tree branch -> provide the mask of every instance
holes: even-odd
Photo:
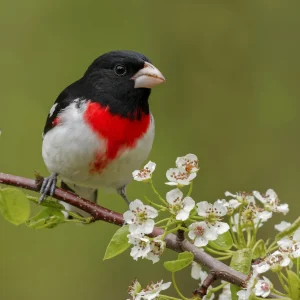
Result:
[[[168,234],[165,238],[167,248],[177,252],[188,251],[194,253],[194,260],[198,263],[208,268],[216,279],[221,279],[238,286],[242,287],[246,287],[247,275],[241,273],[232,269],[225,264],[219,261],[195,246],[187,240],[180,241],[176,235],[172,234]],[[63,201],[88,213],[93,217],[94,221],[102,220],[120,226],[124,225],[124,220],[122,214],[112,211],[78,196],[70,192],[57,187],[52,198],[54,198]],[[40,177],[35,180],[3,173],[0,173],[0,184],[4,184],[39,192],[43,178]],[[163,230],[159,228],[155,228],[150,236],[154,237],[162,234]],[[275,295],[271,295],[271,298],[280,298]]]

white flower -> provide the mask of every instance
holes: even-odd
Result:
[[[222,216],[224,216],[227,214],[227,210],[226,203],[223,202],[226,200],[218,200],[212,205],[213,204],[206,202],[208,201],[204,201],[197,203],[197,211],[198,215],[204,217],[206,221],[210,226],[215,228],[217,233],[218,234],[222,234],[228,231],[229,230],[229,226],[228,224],[224,222],[220,222]]]
[[[210,240],[216,240],[218,236],[218,234],[215,228],[210,226],[206,223],[206,222],[202,221],[201,222],[197,222],[193,223],[189,226],[189,231],[188,235],[190,239],[195,241],[194,242],[195,246],[200,247],[206,246]]]
[[[128,237],[128,242],[133,245],[130,255],[132,256],[134,260],[136,260],[141,257],[141,258],[145,258],[151,250],[150,245],[150,239],[140,234],[130,234],[126,237]]]
[[[257,217],[259,220],[260,218],[262,222],[265,222],[272,217],[272,212],[264,210],[260,211],[258,211],[257,213]]]
[[[227,207],[227,213],[228,215],[232,215],[232,214],[236,208],[238,208],[242,203],[235,199],[232,199],[227,202],[225,202],[225,206]]]
[[[279,204],[280,201],[279,200],[277,195],[274,190],[270,189],[268,189],[265,195],[261,195],[258,191],[253,191],[253,195],[260,201],[263,203],[266,209],[272,211],[276,212],[280,212],[284,214],[284,215],[289,212],[288,204]]]
[[[225,204],[221,200],[217,200],[214,204],[209,203],[206,201],[204,201],[197,203],[197,211],[198,215],[206,218],[210,216],[212,214],[217,217],[221,217],[227,214],[227,208]]]
[[[165,248],[166,244],[161,238],[163,237],[161,236],[156,236],[150,243],[150,252],[147,253],[146,259],[150,260],[154,263],[158,262]]]
[[[140,233],[145,234],[149,234],[153,231],[155,222],[154,222],[153,218],[157,217],[158,213],[156,209],[150,206],[146,205],[143,204],[141,200],[137,199],[130,203],[129,208],[130,210],[125,212],[123,215],[124,219],[127,224],[129,224],[129,231],[132,233],[138,234]]]
[[[191,173],[196,172],[199,170],[198,163],[198,159],[196,155],[192,154],[187,154],[186,156],[180,157],[177,158],[176,163],[177,168],[182,169],[184,169],[187,173]]]
[[[234,198],[234,200],[236,200],[241,203],[253,203],[253,204],[255,203],[255,199],[252,194],[249,194],[245,192],[239,192],[235,194],[230,193],[232,192],[227,191],[226,193],[225,191],[225,196],[228,197],[230,197],[229,196]]]
[[[271,267],[276,267],[274,266],[279,265],[282,267],[286,267],[291,264],[291,260],[288,255],[288,254],[281,251],[277,250],[269,256],[268,256],[267,260]]]
[[[284,238],[280,240],[276,243],[280,246],[279,250],[287,255],[291,255],[292,258],[296,258],[300,257],[300,242],[296,242],[288,238]]]
[[[272,212],[270,212],[256,206],[254,202],[250,202],[247,206],[241,213],[236,213],[233,217],[232,215],[231,220],[234,226],[232,228],[234,232],[236,232],[239,224],[239,226],[241,226],[243,232],[248,227],[252,228],[254,225],[255,229],[257,226],[259,227],[263,226],[263,222],[265,222],[272,216]]]
[[[258,281],[255,286],[254,291],[255,289],[255,294],[256,296],[260,296],[264,298],[268,297],[271,291],[271,283],[269,279],[263,276],[263,280],[258,280]]]
[[[251,294],[251,290],[246,289],[242,289],[244,290],[241,290],[237,292],[238,300],[249,300],[250,294]]]
[[[183,200],[183,193],[177,188],[170,191],[166,194],[166,199],[169,204],[169,209],[172,214],[176,215],[176,219],[184,221],[188,219],[190,212],[194,207],[195,205],[195,201],[190,197],[185,197]]]
[[[222,292],[219,296],[218,300],[232,300],[232,297],[230,288],[230,284],[227,284],[223,287]],[[221,281],[222,283],[226,283],[227,282]]]
[[[298,228],[294,233],[293,238],[292,239],[296,242],[300,242],[300,228]]]
[[[293,244],[293,241],[288,238],[286,238],[286,237],[282,239],[277,242],[277,243],[279,246],[281,251],[284,252],[290,252],[292,248]]]
[[[169,288],[171,284],[171,282],[163,283],[163,280],[159,281],[161,282],[153,283],[149,285],[139,293],[139,296],[141,296],[141,299],[145,300],[149,300],[156,299],[159,295],[162,290],[165,290]]]
[[[194,178],[196,177],[196,173],[189,173],[184,170],[176,168],[171,168],[166,172],[166,176],[169,181],[170,182],[166,182],[167,185],[176,186],[180,186],[178,187],[189,185]]]
[[[200,284],[202,284],[202,282],[206,279],[207,275],[208,275],[206,271],[203,271],[200,265],[195,262],[192,262],[191,275],[192,278],[196,280],[199,280],[200,278]]]
[[[269,263],[265,260],[263,260],[263,261],[257,264],[253,265],[252,266],[253,270],[259,274],[261,274],[267,272],[270,268],[271,267]]]
[[[285,250],[280,248],[281,249],[274,252],[270,255],[266,257],[264,261],[263,261],[258,264],[252,265],[253,269],[254,270],[259,274],[265,273],[266,272],[271,268],[277,269],[278,266],[285,267],[289,266],[292,262],[289,256],[292,252],[290,250],[286,251]],[[282,245],[285,247],[287,247],[284,242],[280,245]]]
[[[280,231],[280,232],[288,228],[291,224],[291,223],[284,221],[280,222],[282,223],[277,224],[274,226],[276,230]]]
[[[151,180],[152,174],[154,171],[156,167],[156,164],[153,162],[149,161],[144,167],[144,168],[140,170],[136,170],[132,173],[134,180],[138,181],[147,182]]]
[[[140,284],[137,280],[136,278],[131,284],[128,289],[128,293],[131,297],[132,300],[139,300],[142,298],[138,295],[142,289],[141,285]]]

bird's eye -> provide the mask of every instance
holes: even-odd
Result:
[[[123,65],[116,65],[114,69],[115,73],[120,76],[124,76],[126,73],[126,67]]]

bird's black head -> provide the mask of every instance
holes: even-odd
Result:
[[[152,87],[165,81],[163,76],[158,69],[153,66],[148,58],[142,54],[130,51],[111,51],[97,58],[90,66],[82,79],[85,85],[85,89],[88,94],[87,96],[94,101],[100,102],[101,105],[108,106],[111,112],[132,118],[137,118],[142,112],[149,114],[148,99]]]

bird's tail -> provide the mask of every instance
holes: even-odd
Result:
[[[71,183],[66,184],[63,180],[61,183],[61,188],[72,192],[78,195],[83,198],[95,203],[97,202],[97,197],[98,191],[95,189],[81,186]],[[86,217],[90,216],[90,215],[82,210],[64,202],[60,202],[66,209],[67,211],[71,211],[75,213],[77,213],[84,217]]]

